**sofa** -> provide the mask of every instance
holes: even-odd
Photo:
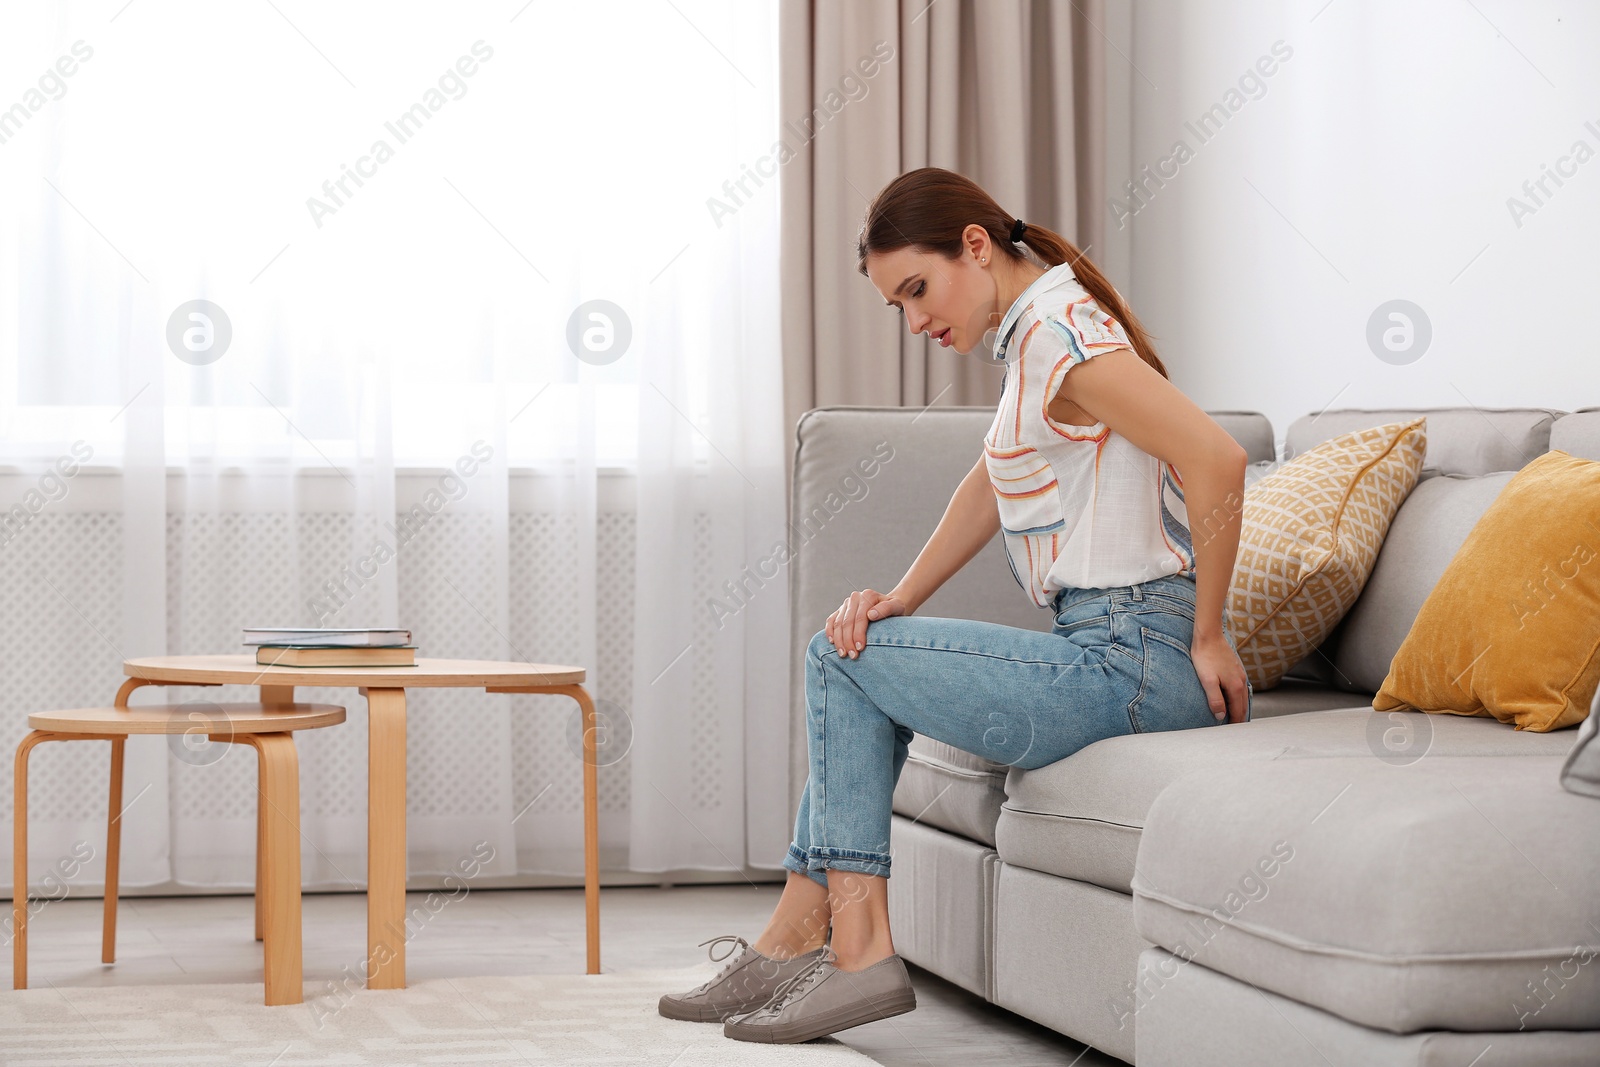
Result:
[[[889,899],[893,941],[901,956],[991,1002],[1140,1067],[1255,1064],[1502,1065],[1600,1064],[1600,841],[1600,799],[1564,790],[1557,777],[1579,729],[1535,733],[1486,717],[1373,711],[1370,703],[1418,609],[1473,525],[1515,471],[1550,448],[1600,460],[1600,410],[1438,408],[1414,410],[1326,410],[1294,420],[1279,450],[1270,421],[1258,412],[1210,412],[1250,455],[1248,483],[1325,440],[1348,431],[1427,416],[1422,477],[1397,512],[1361,595],[1335,628],[1273,688],[1253,693],[1251,721],[1192,730],[1110,737],[1038,770],[1013,769],[917,735],[893,797]],[[796,425],[790,527],[800,546],[791,563],[791,797],[796,805],[807,776],[803,659],[808,642],[851,589],[889,590],[909,568],[980,452],[993,409],[836,406],[807,411]],[[1008,571],[999,535],[916,612],[1050,630],[1052,613],[1033,604]]]

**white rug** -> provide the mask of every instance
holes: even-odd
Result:
[[[662,992],[688,990],[716,973],[720,965],[708,961],[692,968],[584,975],[544,975],[426,980],[397,991],[355,990],[330,997],[326,983],[306,983],[306,1004],[267,1008],[259,984],[50,987],[0,993],[0,1063],[10,1067],[88,1067],[95,1065],[273,1067],[402,1067],[406,1065],[653,1065],[657,1067],[868,1064],[875,1062],[830,1036],[799,1044],[769,1045],[725,1038],[720,1023],[687,1023],[660,1017],[656,1004]]]

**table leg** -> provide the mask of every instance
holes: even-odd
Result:
[[[41,731],[31,731],[19,744],[15,757],[14,784],[14,831],[12,917],[13,977],[15,990],[27,989],[27,922],[29,905],[28,876],[27,806],[28,794],[27,778],[30,752],[39,743],[52,739],[52,735]]]
[[[592,699],[582,685],[575,685],[565,689],[578,703],[582,712],[583,740],[583,782],[587,974],[600,974],[597,768],[595,708]]]
[[[102,963],[114,963],[120,871],[121,818],[123,814],[123,780],[125,739],[120,737],[110,743],[110,786],[108,802],[107,836],[104,873],[102,950]]]
[[[405,900],[407,865],[406,772],[406,712],[404,688],[365,688],[368,705],[369,758],[368,843],[368,934],[367,987],[371,989],[405,989]]]
[[[241,738],[258,752],[258,809],[265,813],[260,823],[265,833],[261,854],[261,877],[256,894],[263,902],[263,963],[264,1003],[269,1006],[303,1004],[302,888],[300,850],[298,759],[293,732],[247,735]]]
[[[583,789],[587,974],[601,974],[600,960],[597,755],[595,706],[584,685],[574,683],[561,685],[486,686],[484,691],[492,693],[533,693],[569,696],[579,704],[582,720],[583,756]]]
[[[265,898],[263,878],[264,854],[266,848],[267,834],[263,805],[258,805],[256,852],[255,866],[256,870],[255,917],[255,940],[264,941],[264,916]],[[294,702],[294,685],[264,684],[259,687],[260,701],[267,704],[290,703]]]

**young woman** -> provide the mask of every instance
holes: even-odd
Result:
[[[914,333],[1005,366],[1000,404],[977,458],[918,558],[891,591],[852,591],[810,641],[805,665],[810,773],[784,865],[790,872],[776,911],[755,943],[728,935],[739,952],[715,978],[686,994],[662,996],[659,1011],[675,1019],[723,1020],[725,1035],[745,1041],[803,1041],[915,1008],[914,991],[889,935],[887,895],[891,798],[914,734],[921,733],[1002,764],[1032,769],[1055,762],[1102,738],[1129,733],[1186,729],[1248,720],[1252,690],[1224,623],[1224,606],[1237,550],[1247,454],[1222,428],[1173,385],[1140,323],[1094,264],[1063,236],[1013,217],[969,179],[945,169],[923,167],[889,182],[870,207],[858,243],[859,268]],[[917,608],[1000,531],[1013,574],[1033,603],[1054,613],[1050,631],[914,614]]]

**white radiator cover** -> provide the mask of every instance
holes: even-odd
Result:
[[[408,695],[409,876],[413,888],[435,887],[479,841],[491,841],[496,855],[479,878],[480,885],[581,885],[581,772],[577,704],[566,698],[419,688]],[[0,580],[8,608],[0,617],[0,740],[8,757],[24,733],[29,711],[109,704],[122,679],[119,635],[124,633],[122,485],[116,471],[84,469],[65,498],[42,509],[0,552]],[[332,471],[301,473],[297,511],[184,507],[181,476],[169,475],[165,570],[167,654],[237,653],[243,625],[319,625],[307,605],[352,561],[358,515],[333,507],[346,488]],[[502,639],[480,608],[495,577],[485,559],[491,513],[444,508],[392,560],[399,618],[425,657],[500,658],[505,643],[535,662],[582,663],[577,644],[579,532],[575,513],[533,509],[542,474],[512,472],[508,524],[508,630]],[[130,740],[122,884],[132,892],[248,892],[253,883],[255,771],[251,750],[233,745],[209,765],[192,765],[169,755],[165,737]],[[301,687],[296,699],[343,704],[351,713],[345,725],[298,734],[305,889],[361,889],[365,881],[366,777],[365,700],[355,690]],[[33,754],[30,775],[31,883],[40,897],[101,892],[107,769],[104,742],[41,745]],[[595,660],[587,666],[589,692],[623,732],[632,689],[634,519],[630,473],[602,474],[592,548],[596,562]],[[772,880],[778,862],[740,869],[627,874],[631,756],[606,762],[598,768],[602,866],[611,882]],[[693,661],[691,807],[708,813],[743,798],[724,796],[729,767],[742,767],[743,753],[728,750],[709,654]],[[709,516],[696,514],[692,583],[697,600],[726,596],[725,583],[740,576],[714,569]],[[133,702],[257,699],[249,687],[141,689]],[[372,625],[376,580],[322,625]],[[396,476],[395,499],[418,500],[440,472],[412,471]],[[88,847],[94,856],[69,878],[44,881],[54,866]],[[0,473],[0,500],[17,500],[36,479]],[[12,762],[0,761],[0,814],[12,815]],[[156,787],[139,793],[133,768],[141,759]],[[701,641],[716,627],[710,610],[695,613]],[[0,856],[0,881],[11,882],[10,849]]]

